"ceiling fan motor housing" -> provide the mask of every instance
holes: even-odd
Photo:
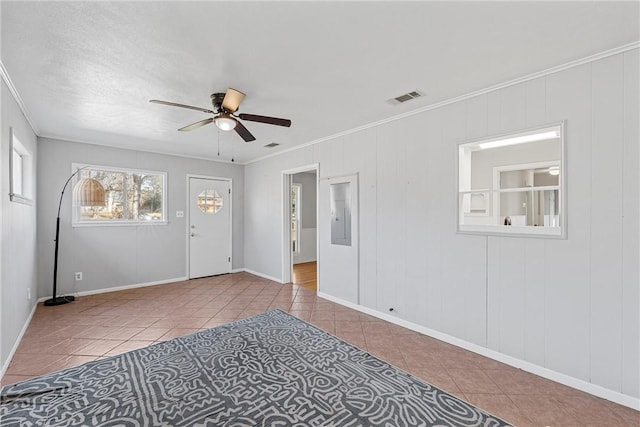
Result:
[[[214,111],[217,113],[221,112],[224,110],[222,106],[223,101],[225,96],[225,93],[215,93],[211,95],[210,96]]]

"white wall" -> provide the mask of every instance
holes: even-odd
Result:
[[[1,243],[0,291],[1,295],[0,310],[1,337],[0,342],[0,367],[4,367],[28,319],[37,299],[36,229],[36,203],[29,205],[9,201],[9,156],[10,136],[9,127],[13,128],[20,141],[32,155],[33,164],[31,180],[35,188],[36,179],[36,168],[39,156],[36,137],[4,81],[1,84],[0,159],[1,185],[0,195]],[[34,200],[39,194],[37,189],[33,188]],[[31,300],[27,300],[28,290],[31,294]]]
[[[38,164],[39,203],[38,212],[38,257],[39,265],[38,296],[51,296],[52,285],[55,227],[58,203],[63,185],[72,172],[72,163],[79,163],[167,172],[167,203],[168,225],[112,226],[71,227],[71,183],[65,194],[61,212],[60,247],[59,251],[58,284],[59,293],[81,292],[182,278],[186,276],[186,174],[232,178],[233,216],[233,268],[244,267],[243,229],[244,195],[244,166],[239,165],[127,150],[88,144],[39,138],[40,157],[47,160]],[[83,281],[74,282],[74,272],[83,272]],[[185,211],[185,217],[177,219],[175,211]]]
[[[282,221],[281,171],[319,162],[320,178],[358,172],[360,177],[360,293],[361,305],[386,313],[391,306],[396,316],[428,328],[575,379],[581,384],[600,386],[622,399],[639,397],[639,258],[639,220],[638,48],[363,130],[246,165],[245,267],[273,277],[280,277]],[[456,172],[457,142],[562,121],[567,125],[568,240],[476,236],[456,234]]]

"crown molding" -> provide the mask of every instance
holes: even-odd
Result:
[[[260,161],[283,154],[344,136],[381,125],[445,106],[481,95],[559,72],[596,61],[632,50],[640,48],[640,40],[566,63],[537,72],[471,92],[397,115],[355,128],[314,140],[251,160],[244,163],[246,165]]]
[[[54,141],[69,142],[69,143],[91,145],[101,147],[105,147],[122,150],[142,153],[146,153],[167,156],[199,160],[243,166],[246,164],[238,161],[234,161],[208,156],[198,156],[159,150],[146,150],[138,148],[129,148],[114,144],[99,142],[92,142],[77,140],[61,136],[43,134],[45,135],[37,135],[38,139],[46,139]]]
[[[1,59],[0,60],[0,74],[2,78],[19,107],[25,118],[31,127],[33,131],[36,135],[40,135],[39,134],[38,130],[31,119],[27,109],[19,94],[8,73]]]

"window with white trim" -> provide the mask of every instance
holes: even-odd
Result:
[[[33,161],[31,153],[26,148],[19,140],[12,127],[10,130],[10,158],[9,162],[10,170],[10,200],[13,202],[32,204],[33,192],[32,172],[33,168]]]
[[[105,206],[96,207],[92,206],[73,206],[74,216],[73,225],[112,225],[151,224],[166,224],[166,186],[167,176],[165,172],[138,170],[90,165],[79,172],[77,179],[92,178],[100,182],[105,190]],[[73,164],[74,171],[88,165]]]
[[[12,148],[12,180],[13,186],[12,190],[13,194],[18,195],[22,195],[23,189],[22,187],[23,183],[23,156],[16,148]]]

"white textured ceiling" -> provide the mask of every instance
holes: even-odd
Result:
[[[345,131],[639,40],[638,2],[395,2],[19,2],[1,1],[1,59],[39,135],[126,148],[216,159],[219,132],[213,124],[188,132],[177,132],[178,128],[207,117],[204,113],[148,103],[153,98],[210,108],[209,95],[232,87],[247,93],[239,112],[290,118],[294,124],[290,128],[243,122],[258,140],[247,144],[234,132],[220,132],[221,159],[246,162],[280,150]],[[385,101],[417,88],[427,96],[395,107]],[[282,145],[274,150],[263,147],[272,141]]]

